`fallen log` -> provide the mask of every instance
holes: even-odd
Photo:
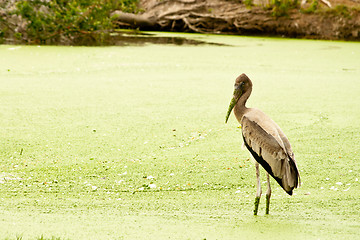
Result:
[[[127,13],[120,11],[114,11],[111,15],[112,18],[115,19],[115,23],[119,24],[117,25],[129,26],[133,28],[150,29],[155,27],[157,23],[157,18],[154,16],[139,15],[137,14]]]

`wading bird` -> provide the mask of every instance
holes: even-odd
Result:
[[[269,117],[261,111],[255,108],[247,108],[245,105],[252,91],[252,82],[245,74],[241,74],[235,81],[233,97],[230,103],[226,117],[225,124],[227,122],[232,110],[234,109],[234,113],[238,121],[241,125],[242,133],[244,144],[255,160],[257,191],[255,199],[255,204],[254,215],[257,215],[261,194],[261,189],[259,163],[267,172],[267,180],[266,207],[266,214],[269,214],[269,209],[271,192],[269,173],[290,196],[294,188],[300,187],[300,178],[299,173],[291,146],[289,141],[278,125]]]

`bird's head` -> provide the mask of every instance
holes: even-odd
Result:
[[[226,117],[225,123],[227,123],[227,122],[232,110],[242,95],[250,89],[251,89],[252,85],[251,81],[250,80],[246,75],[247,74],[242,73],[239,77],[237,77],[235,82],[233,96],[229,105]]]

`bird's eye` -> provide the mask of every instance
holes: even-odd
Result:
[[[240,87],[243,87],[245,84],[245,82],[241,82],[240,85]]]

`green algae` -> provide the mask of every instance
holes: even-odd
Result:
[[[358,153],[360,132],[358,121],[360,117],[359,43],[180,34],[174,34],[204,41],[223,43],[229,46],[152,45],[117,47],[74,47],[0,46],[0,134],[1,138],[0,159],[0,236],[11,239],[21,235],[25,239],[54,236],[63,239],[244,239],[342,239],[357,238],[360,219],[358,200],[360,196]],[[253,217],[255,191],[255,169],[246,150],[241,148],[242,141],[236,120],[231,116],[228,124],[224,124],[225,111],[232,94],[234,80],[244,71],[252,80],[255,87],[247,105],[262,109],[277,122],[289,138],[294,150],[303,184],[291,198],[272,182],[271,214]]]

